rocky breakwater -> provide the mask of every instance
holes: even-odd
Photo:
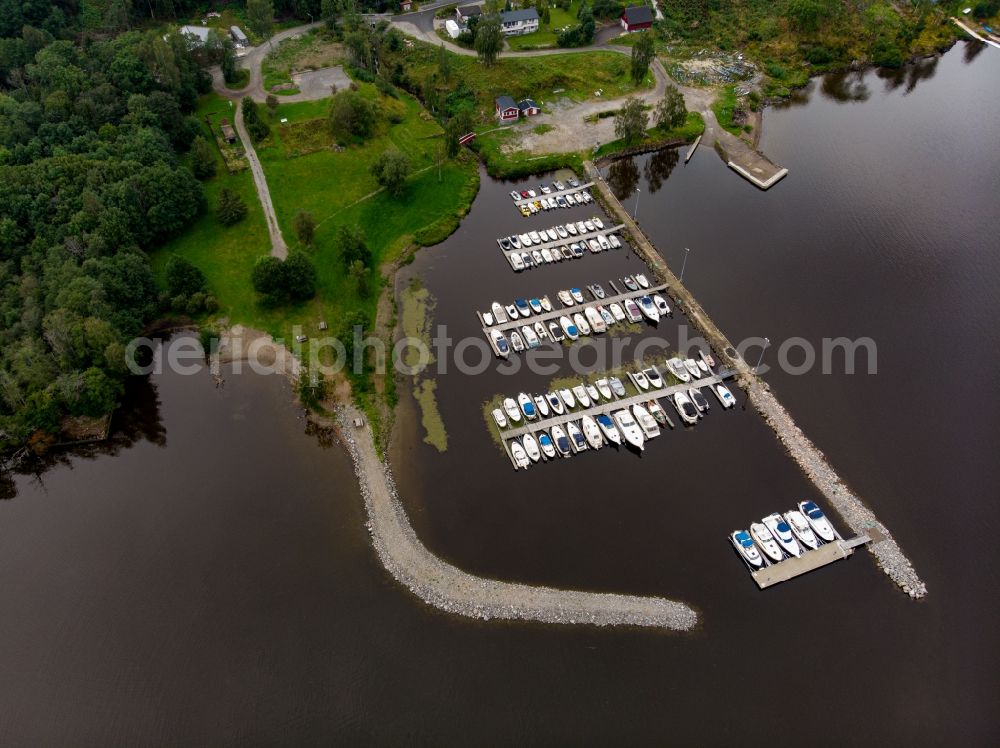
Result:
[[[378,457],[370,430],[366,425],[356,426],[361,414],[350,406],[338,412],[338,427],[345,445],[352,458],[368,515],[367,527],[379,559],[393,577],[423,601],[446,612],[479,619],[526,620],[562,624],[587,624],[599,626],[642,626],[684,631],[692,629],[698,623],[695,611],[686,604],[661,598],[555,589],[487,579],[466,573],[435,556],[417,538],[399,501],[391,470]]]

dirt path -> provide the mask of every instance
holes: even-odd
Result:
[[[263,210],[268,228],[271,244],[271,255],[285,260],[288,252],[274,209],[265,175],[249,134],[244,123],[241,105],[236,104],[235,127],[243,143],[255,184],[255,188]]]
[[[393,577],[425,602],[447,612],[480,619],[533,620],[547,623],[644,626],[686,631],[694,627],[697,621],[696,612],[685,604],[658,598],[564,590],[505,582],[473,576],[445,562],[430,552],[416,536],[397,497],[391,470],[378,459],[369,426],[355,427],[352,422],[362,414],[349,406],[340,414],[340,427],[347,447],[352,456],[368,514],[367,526],[379,558]]]

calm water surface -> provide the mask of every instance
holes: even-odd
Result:
[[[423,443],[406,393],[392,460],[415,526],[432,550],[476,573],[531,582],[675,596],[699,608],[704,625],[692,636],[471,622],[430,611],[387,578],[370,549],[351,466],[341,450],[307,429],[286,385],[275,377],[232,376],[218,389],[208,374],[156,376],[134,388],[134,414],[119,418],[116,453],[74,457],[38,476],[17,479],[17,497],[0,503],[0,742],[6,745],[143,743],[663,743],[761,742],[794,734],[831,744],[862,725],[866,741],[929,743],[964,737],[976,745],[995,742],[997,575],[995,499],[997,398],[987,377],[996,364],[1000,152],[994,134],[1000,103],[985,94],[1000,74],[994,49],[972,58],[961,44],[936,64],[892,81],[873,74],[817,83],[800,104],[767,113],[763,149],[792,173],[766,195],[737,178],[706,148],[685,168],[665,156],[646,157],[610,176],[624,190],[638,177],[641,223],[673,265],[691,247],[685,279],[729,337],[871,336],[879,343],[878,376],[766,375],[797,419],[895,533],[931,587],[926,602],[911,603],[862,555],[785,586],[759,593],[722,540],[730,529],[812,493],[753,412],[713,413],[694,430],[666,433],[640,457],[606,450],[515,475],[488,437],[479,404],[494,393],[541,388],[547,377],[443,374],[436,381],[450,448],[443,456]],[[494,236],[553,222],[517,216],[502,185],[485,180],[470,217],[444,245],[421,253],[411,269],[438,298],[435,318],[454,338],[477,332],[474,312],[490,302],[608,279],[640,268],[628,253],[603,254],[518,275],[504,268]],[[680,316],[656,332],[674,337]]]

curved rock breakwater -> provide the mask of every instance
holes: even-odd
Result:
[[[352,425],[360,415],[354,408],[343,408],[338,415],[339,426],[346,448],[351,456],[368,515],[367,527],[379,559],[393,577],[425,602],[447,612],[484,620],[498,619],[539,621],[543,623],[644,626],[686,631],[697,624],[696,612],[685,604],[661,598],[564,590],[487,579],[469,574],[435,556],[417,538],[399,500],[390,468],[378,458],[369,428]]]

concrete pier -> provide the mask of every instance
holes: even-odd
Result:
[[[840,540],[824,544],[817,549],[803,552],[801,556],[789,558],[783,561],[771,564],[750,574],[760,589],[764,589],[807,573],[839,560],[843,560],[853,554],[854,548],[872,541],[866,534],[846,541]]]

